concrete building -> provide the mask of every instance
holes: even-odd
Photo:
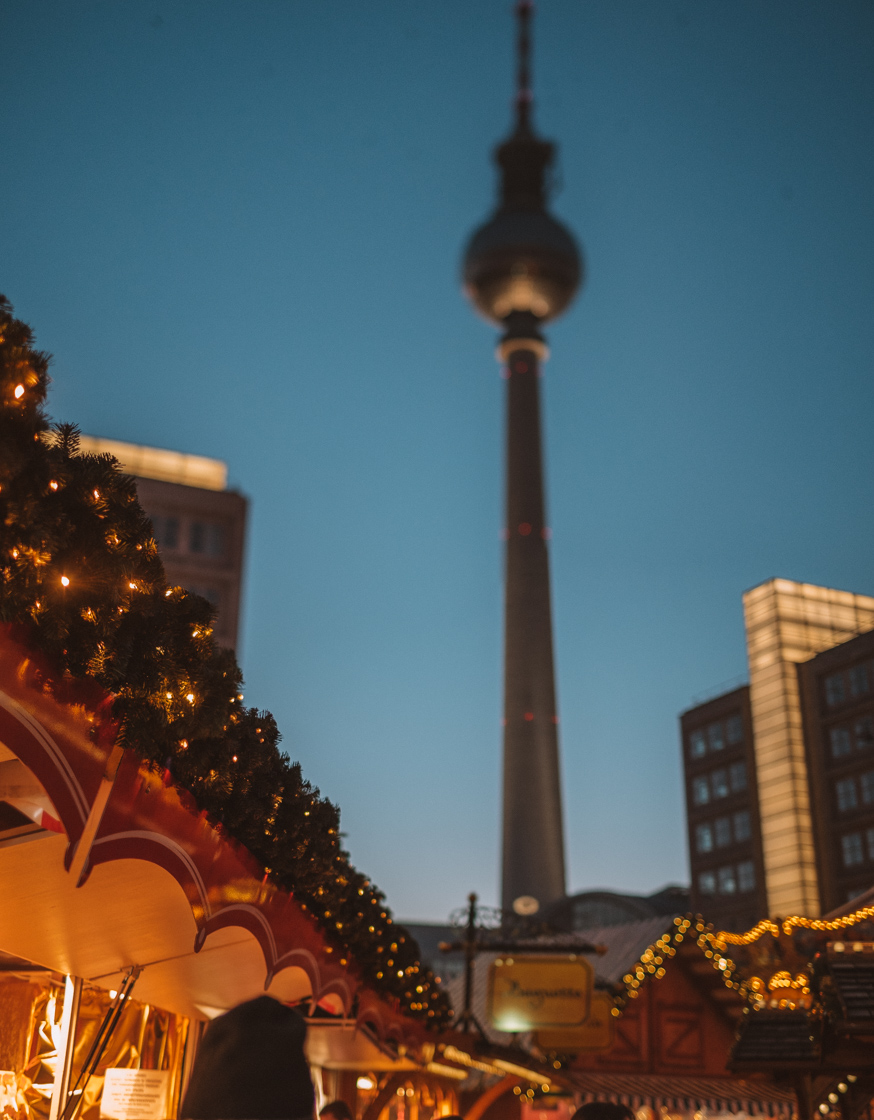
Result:
[[[846,901],[846,892],[869,886],[874,877],[874,830],[871,834],[871,857],[866,856],[867,828],[874,827],[874,785],[866,795],[865,732],[869,694],[858,691],[867,678],[868,636],[857,648],[850,639],[874,629],[874,597],[775,578],[746,592],[743,597],[750,684],[690,709],[681,716],[693,907],[727,928],[747,927],[763,916],[816,915]],[[850,811],[851,783],[856,791],[858,817],[841,817]],[[850,743],[849,750],[834,755],[833,742]],[[827,700],[838,695],[838,679],[845,690],[843,701]],[[851,863],[840,869],[845,845]],[[851,831],[844,830],[844,820],[854,823]]]
[[[818,881],[823,912],[832,910],[867,891],[874,883],[874,631],[869,631],[813,658],[799,666],[799,679],[811,798],[811,812]]]
[[[247,499],[241,494],[227,488],[227,466],[224,462],[195,455],[82,435],[79,450],[89,453],[110,453],[118,459],[123,469],[136,478],[140,502],[151,520],[169,584],[181,586],[208,599],[218,611],[213,634],[220,645],[237,649],[239,633],[247,508]]]
[[[539,138],[533,129],[533,102],[530,78],[530,1],[520,0],[516,7],[518,26],[517,86],[513,132],[494,152],[499,169],[499,198],[492,216],[474,232],[466,247],[463,266],[464,290],[480,313],[501,330],[498,352],[507,386],[504,677],[502,908],[529,916],[564,896],[566,887],[548,551],[550,532],[546,514],[539,383],[548,353],[541,328],[562,313],[572,301],[582,278],[582,261],[573,236],[548,210],[549,170],[556,154],[554,145]]]

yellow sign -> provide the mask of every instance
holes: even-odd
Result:
[[[570,1028],[537,1031],[536,1040],[539,1048],[547,1052],[574,1053],[609,1049],[612,1045],[614,1036],[615,1018],[612,1013],[614,1004],[608,993],[603,991],[594,991],[591,996],[589,1016],[583,1024]]]
[[[488,1015],[493,1026],[502,1031],[519,1032],[552,1027],[571,1027],[580,1025],[588,1019],[594,972],[587,961],[578,957],[498,957],[489,969],[488,996]]]

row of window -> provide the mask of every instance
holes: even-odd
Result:
[[[176,551],[182,551],[219,558],[225,555],[227,547],[227,532],[223,524],[198,520],[185,521],[175,516],[156,515],[151,518],[155,540],[161,549]]]
[[[689,756],[693,759],[701,758],[710,751],[715,752],[721,751],[727,745],[733,745],[743,741],[743,728],[741,715],[734,715],[723,721],[715,722],[709,725],[704,729],[697,729],[689,734]]]
[[[850,700],[859,698],[868,695],[871,689],[872,675],[871,671],[874,666],[869,663],[854,666],[848,670],[832,674],[825,678],[825,698],[828,706],[833,707]]]
[[[857,777],[849,777],[835,782],[835,791],[838,811],[843,812],[855,809],[860,805],[874,805],[874,771],[870,771]]]
[[[751,821],[749,812],[744,809],[730,816],[722,817],[710,822],[706,822],[697,826],[695,832],[696,848],[698,853],[704,853],[736,843],[748,840],[751,835]]]
[[[755,889],[755,868],[752,860],[746,860],[734,865],[724,866],[715,871],[704,871],[699,873],[698,880],[699,892],[703,895],[729,895],[749,892]]]
[[[843,863],[845,867],[853,867],[858,866],[868,861],[874,862],[874,828],[868,828],[864,833],[860,832],[845,834],[841,840]]]
[[[716,800],[726,797],[731,793],[740,792],[747,789],[747,772],[745,762],[739,761],[726,768],[717,769],[708,774],[695,777],[692,782],[692,798],[694,806],[701,806],[707,804],[712,800]]]
[[[855,751],[868,751],[874,744],[874,721],[871,716],[864,716],[854,721],[853,725],[845,725],[832,728],[829,733],[832,758],[845,758]]]

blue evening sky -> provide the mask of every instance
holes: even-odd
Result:
[[[242,651],[248,701],[276,713],[287,751],[340,807],[354,862],[384,888],[399,917],[440,920],[473,889],[497,902],[500,735],[502,391],[491,328],[476,318],[458,291],[459,248],[493,203],[492,147],[508,130],[513,34],[508,0],[52,0],[0,0],[2,135],[0,287],[55,357],[51,412],[90,433],[222,458],[252,503]],[[561,145],[561,183],[554,207],[584,243],[589,280],[572,310],[549,331],[553,356],[544,382],[569,886],[648,891],[688,876],[676,717],[695,697],[745,672],[741,591],[775,575],[874,594],[872,493],[874,298],[874,4],[863,0],[541,0],[535,27],[536,123]]]

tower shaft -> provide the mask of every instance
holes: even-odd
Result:
[[[503,786],[502,907],[512,910],[515,900],[530,896],[542,906],[566,894],[551,613],[548,538],[545,514],[539,385],[540,367],[547,354],[534,326],[531,338],[504,338],[500,354],[506,362],[507,390],[505,612]]]

